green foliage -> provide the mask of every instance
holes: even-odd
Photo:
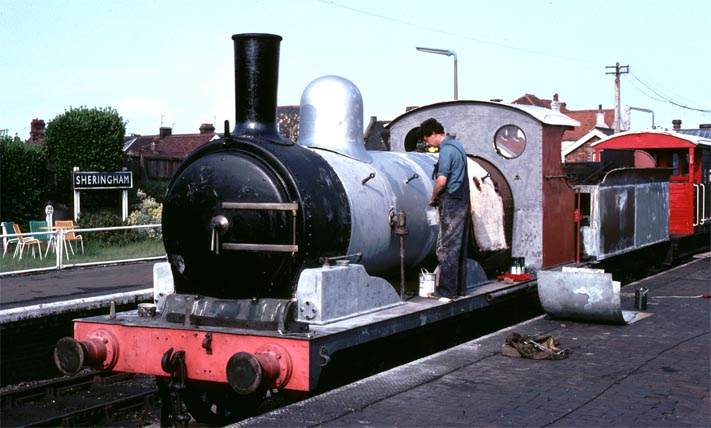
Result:
[[[157,202],[161,204],[163,203],[166,191],[170,181],[168,180],[144,180],[137,184],[137,192],[141,190],[148,196],[153,198]]]
[[[96,213],[81,214],[77,223],[78,228],[84,229],[108,227],[126,226],[119,215],[109,212],[94,212]],[[110,231],[97,232],[92,234],[92,243],[96,243],[99,247],[109,247],[115,245],[126,245],[131,242],[135,241],[138,235],[135,230],[114,230]]]
[[[47,125],[45,133],[45,147],[47,154],[47,158],[55,172],[60,199],[71,200],[71,174],[74,166],[83,171],[116,171],[121,169],[123,157],[122,151],[125,131],[125,122],[114,108],[91,108],[81,107],[71,109],[53,119]]]
[[[40,146],[25,144],[16,138],[9,137],[4,133],[0,138],[0,219],[20,223],[25,223],[29,220],[43,219],[50,187],[47,172],[47,163],[45,154]]]

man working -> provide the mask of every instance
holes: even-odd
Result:
[[[432,196],[427,204],[439,207],[440,225],[436,254],[439,262],[439,279],[436,291],[430,294],[430,298],[451,300],[466,293],[467,267],[467,258],[471,218],[469,198],[469,189],[466,152],[459,142],[445,134],[443,125],[433,118],[421,122],[419,133],[425,144],[439,149],[439,159]]]

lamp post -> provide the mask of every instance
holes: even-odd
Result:
[[[423,52],[444,55],[449,56],[453,56],[454,62],[454,100],[458,100],[458,88],[457,65],[457,56],[455,52],[450,50],[429,48],[420,47],[416,47],[417,51]]]

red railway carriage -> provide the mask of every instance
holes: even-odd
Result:
[[[594,146],[597,160],[601,160],[601,152],[608,150],[635,150],[634,162],[636,167],[656,167],[672,169],[670,180],[670,198],[669,231],[672,236],[693,234],[701,229],[708,228],[711,223],[711,154],[711,140],[696,136],[666,131],[648,130],[644,131],[629,131],[620,133],[598,142]]]

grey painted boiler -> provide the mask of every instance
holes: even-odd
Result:
[[[345,189],[350,208],[352,226],[348,254],[362,253],[362,263],[370,275],[389,276],[398,273],[400,264],[400,237],[393,232],[390,223],[391,213],[405,212],[408,233],[404,239],[406,269],[419,267],[426,258],[434,254],[438,231],[438,224],[428,224],[426,213],[427,204],[433,189],[432,174],[438,155],[434,154],[366,151],[363,141],[363,117],[362,98],[356,86],[347,79],[337,76],[325,76],[311,82],[302,93],[300,109],[300,127],[299,144],[310,148],[319,155],[333,168]]]

